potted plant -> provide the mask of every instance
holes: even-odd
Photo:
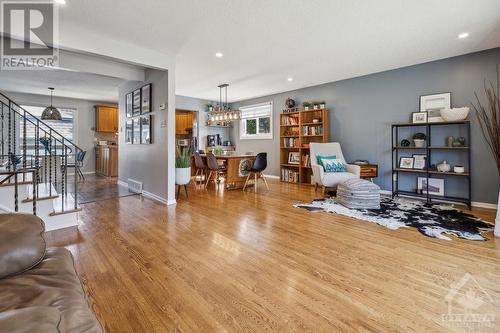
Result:
[[[325,101],[321,101],[320,103],[320,107],[321,109],[325,109],[326,107],[326,102]]]
[[[426,135],[423,133],[416,133],[413,137],[413,142],[414,140],[415,147],[420,148],[426,147],[425,146]]]
[[[490,81],[488,86],[485,79],[484,91],[486,98],[486,103],[480,101],[477,93],[475,93],[477,104],[472,104],[474,110],[481,128],[483,136],[491,151],[496,162],[497,169],[500,174],[500,72],[498,64],[496,68],[497,71],[496,84],[494,84]],[[497,205],[497,209],[494,234],[496,237],[500,237],[500,190],[499,192],[499,199]]]
[[[310,109],[311,105],[311,103],[309,102],[303,102],[303,104],[302,104],[305,111],[308,111]]]
[[[313,109],[316,110],[320,108],[320,103],[318,102],[314,102],[313,105]]]
[[[182,148],[178,146],[176,149],[175,165],[176,169],[176,185],[185,185],[189,183],[191,178],[191,147],[186,148]]]
[[[212,103],[208,103],[207,106],[208,113],[209,112],[213,112],[213,104]]]

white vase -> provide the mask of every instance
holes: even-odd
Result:
[[[495,225],[494,234],[495,236],[500,238],[500,189],[499,191],[499,197],[497,205],[497,211],[495,221]]]
[[[191,168],[189,167],[187,168],[176,168],[176,184],[179,185],[184,185],[189,183],[191,178]]]

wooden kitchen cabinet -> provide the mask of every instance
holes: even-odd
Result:
[[[118,177],[118,146],[95,146],[95,169],[96,174],[109,177]]]
[[[193,127],[193,116],[191,112],[177,112],[176,115],[176,134],[189,134],[188,129],[192,129]]]
[[[96,132],[100,132],[117,133],[118,131],[118,107],[96,105],[95,108]]]

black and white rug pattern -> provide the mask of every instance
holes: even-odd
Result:
[[[453,235],[464,239],[471,240],[484,241],[488,239],[481,234],[494,229],[494,225],[486,222],[470,214],[465,213],[447,204],[426,204],[425,202],[403,198],[393,198],[382,195],[381,202],[381,208],[372,210],[360,209],[350,209],[340,204],[335,202],[335,198],[317,199],[305,204],[295,204],[294,207],[306,209],[310,211],[320,211],[339,214],[378,224],[388,228],[394,230],[404,227],[413,227],[423,234],[427,236],[443,240],[452,240],[445,235]]]

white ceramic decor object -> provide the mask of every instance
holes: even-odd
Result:
[[[190,182],[191,174],[191,168],[189,167],[187,168],[176,168],[175,173],[176,171],[176,184],[179,185],[184,185],[189,183]]]
[[[470,109],[469,107],[459,107],[461,108],[442,109],[441,112],[441,117],[446,121],[461,121],[466,119],[469,113]]]

